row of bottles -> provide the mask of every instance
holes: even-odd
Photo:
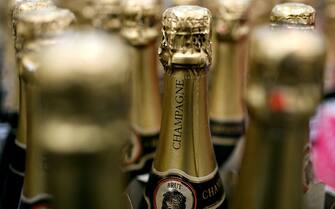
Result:
[[[324,185],[314,180],[309,123],[322,98],[331,95],[333,79],[324,79],[324,70],[331,73],[332,58],[326,66],[326,44],[316,29],[316,9],[301,3],[280,3],[275,1],[228,0],[206,1],[173,1],[174,6],[162,12],[163,2],[156,0],[53,0],[22,0],[8,4],[7,24],[10,21],[12,37],[7,39],[7,64],[15,61],[9,69],[17,84],[7,88],[3,102],[2,115],[15,115],[17,102],[19,108],[18,129],[10,132],[3,153],[10,153],[10,157],[0,158],[5,177],[0,176],[1,196],[1,209],[45,208],[66,209],[85,208],[89,209],[118,208],[233,208],[321,209],[324,203]],[[164,69],[164,77],[160,79],[159,59]],[[331,20],[331,11],[324,13],[324,19]],[[332,37],[330,28],[327,32],[330,42]],[[2,86],[6,86],[8,81],[2,78]]]

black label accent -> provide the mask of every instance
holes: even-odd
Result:
[[[11,158],[11,167],[16,171],[20,173],[24,173],[25,171],[25,165],[26,153],[26,149],[22,147],[21,147],[16,143],[14,143],[13,150],[13,154]]]
[[[19,209],[50,209],[51,207],[51,198],[49,196],[43,195],[43,196],[31,199],[23,198],[21,200]]]
[[[212,120],[210,120],[210,125],[211,133],[213,137],[226,138],[234,138],[238,139],[245,134],[245,123],[244,121],[238,122],[220,122]]]
[[[148,208],[153,209],[168,209],[172,208],[181,209],[192,209],[217,208],[222,208],[225,202],[225,194],[223,186],[218,171],[213,178],[206,180],[202,182],[193,182],[179,174],[171,174],[167,176],[162,177],[155,174],[151,174],[149,181],[145,190],[145,194]]]
[[[219,166],[223,165],[229,158],[233,152],[235,148],[235,147],[239,140],[245,133],[245,123],[244,121],[236,122],[220,122],[212,120],[210,120],[210,124],[213,143],[217,162]]]
[[[13,143],[12,146],[12,154],[10,157],[9,170],[8,174],[4,183],[3,194],[1,205],[2,207],[0,208],[17,208],[19,202],[23,184],[24,179],[25,165],[25,149],[19,146],[15,143]]]
[[[132,139],[130,144],[125,148],[124,153],[124,170],[127,171],[139,171],[143,169],[144,167],[149,168],[144,171],[141,173],[145,173],[150,171],[151,165],[147,166],[146,164],[150,163],[151,164],[158,144],[159,138],[159,133],[155,133],[157,134],[148,135],[136,134],[135,135]]]

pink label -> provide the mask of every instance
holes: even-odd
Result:
[[[335,100],[332,100],[322,105],[318,111],[317,115],[314,119],[311,124],[311,137],[313,146],[312,153],[312,158],[314,165],[315,174],[318,179],[322,182],[335,189]]]

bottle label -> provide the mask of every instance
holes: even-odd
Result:
[[[159,132],[154,134],[149,135],[145,135],[138,133],[133,133],[132,137],[131,138],[131,143],[125,148],[124,153],[124,170],[128,172],[129,171],[134,171],[144,169],[142,168],[147,167],[151,168],[151,165],[147,166],[145,165],[149,163],[153,163],[152,162],[156,148],[158,144],[159,136]]]
[[[245,133],[245,120],[233,122],[221,122],[213,120],[210,120],[210,126],[212,137],[216,139],[217,140],[213,140],[214,144],[236,144],[239,138],[240,139]],[[224,139],[226,138],[227,140]]]
[[[15,140],[15,141],[12,152],[13,152],[12,159],[11,157],[10,167],[13,171],[14,172],[18,173],[23,176],[25,171],[26,147],[26,146],[22,144],[17,140]]]
[[[245,133],[245,123],[243,120],[239,121],[225,122],[221,122],[213,120],[210,120],[210,125],[213,144],[217,162],[219,166],[223,165],[230,157],[234,151],[235,147],[241,138]]]
[[[42,194],[35,197],[30,199],[31,198],[22,197],[21,200],[19,209],[50,209],[51,207],[51,196],[47,194]]]
[[[151,175],[145,191],[145,198],[150,209],[168,209],[172,208],[177,209],[208,209],[221,207],[225,201],[225,194],[222,182],[217,169],[214,172],[206,177],[197,178],[189,176],[184,172],[176,170],[163,174],[156,171],[153,171]]]

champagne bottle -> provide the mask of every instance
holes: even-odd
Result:
[[[244,134],[245,126],[244,111],[244,107],[242,103],[242,80],[244,79],[243,72],[245,71],[241,56],[243,47],[250,28],[247,24],[247,13],[250,5],[250,1],[223,0],[218,2],[218,13],[216,16],[215,30],[216,38],[216,60],[215,68],[213,69],[212,76],[209,101],[209,113],[212,137],[217,161],[220,167],[223,163],[227,161],[239,140]]]
[[[324,16],[324,29],[323,29],[327,40],[329,44],[328,45],[328,50],[327,61],[325,77],[325,99],[329,98],[333,98],[335,95],[335,46],[334,42],[335,36],[335,25],[334,27],[335,19],[335,1],[331,0],[326,0],[323,12]]]
[[[152,166],[152,163],[159,137],[161,116],[161,103],[159,87],[159,83],[157,69],[157,52],[156,43],[159,33],[159,25],[160,5],[158,1],[126,0],[123,5],[123,17],[121,34],[126,39],[129,46],[131,55],[133,62],[131,70],[131,118],[132,134],[130,142],[125,151],[124,162],[124,170],[132,177],[139,174],[149,173]]]
[[[275,6],[272,11],[270,20],[273,28],[279,28],[283,27],[292,30],[314,30],[316,17],[316,12],[314,8],[308,5],[301,3],[283,3]],[[319,209],[323,208],[325,195],[324,189],[324,185],[315,181],[313,169],[313,164],[311,158],[311,145],[309,137],[305,138],[306,142],[304,153],[303,166],[303,183],[304,189],[303,204],[303,208],[308,209]]]
[[[207,105],[207,74],[211,61],[211,14],[208,9],[197,6],[180,6],[167,9],[163,15],[163,38],[159,53],[160,59],[165,69],[165,87],[161,134],[148,184],[145,191],[145,198],[149,208],[222,208],[226,203],[223,185],[219,175],[212,144],[209,127]]]
[[[26,125],[27,149],[26,172],[22,196],[20,206],[21,209],[28,208],[33,208],[39,205],[48,205],[50,200],[45,187],[45,170],[43,167],[43,156],[41,152],[40,147],[36,140],[33,136],[33,132],[38,128],[32,128],[32,120],[33,114],[31,101],[33,96],[34,85],[34,75],[37,69],[38,63],[38,57],[35,55],[40,48],[49,47],[56,44],[52,37],[62,34],[71,24],[75,20],[74,15],[67,9],[45,8],[32,11],[24,12],[17,18],[17,37],[20,37],[23,41],[23,48],[20,53],[19,69],[21,85],[21,103],[23,103],[21,110],[20,117],[26,118]]]
[[[233,198],[232,209],[239,209],[243,208],[256,209],[270,208],[277,209],[292,209],[301,208],[302,200],[302,172],[303,150],[309,134],[309,120],[314,113],[321,96],[325,50],[325,45],[322,38],[317,34],[310,31],[288,30],[284,29],[278,30],[272,30],[266,27],[257,29],[252,36],[251,45],[250,72],[248,78],[248,86],[245,96],[246,105],[250,115],[250,122],[246,136],[246,147],[241,169],[240,177]]]
[[[17,113],[16,103],[19,98],[18,94],[19,90],[18,80],[18,73],[16,67],[16,61],[15,56],[18,57],[19,50],[14,50],[14,46],[19,46],[21,42],[16,35],[16,21],[19,15],[24,11],[35,10],[44,7],[50,6],[50,2],[42,1],[28,1],[24,2],[18,2],[11,7],[7,13],[8,16],[12,14],[12,24],[8,25],[8,30],[11,29],[13,33],[14,37],[8,37],[7,42],[6,65],[2,71],[4,82],[1,83],[4,84],[3,90],[7,96],[4,100],[4,105],[5,107],[4,112],[11,125],[10,135],[8,136],[7,141],[6,152],[10,153],[9,160],[8,162],[3,162],[6,166],[2,173],[5,175],[4,180],[4,185],[2,190],[3,194],[2,193],[1,207],[6,208],[17,208],[22,188],[25,170],[26,140],[25,117],[19,117],[19,128],[16,134],[16,129],[18,121],[15,116]]]
[[[46,157],[48,190],[53,197],[53,209],[84,209],[124,208],[121,201],[123,182],[120,167],[120,148],[128,136],[127,118],[129,106],[126,85],[128,65],[127,58],[127,51],[119,37],[88,29],[81,32],[71,32],[64,34],[57,44],[39,51],[39,67],[36,73],[36,95],[33,99],[34,114],[33,121],[35,129],[34,133],[41,144],[42,151]]]

